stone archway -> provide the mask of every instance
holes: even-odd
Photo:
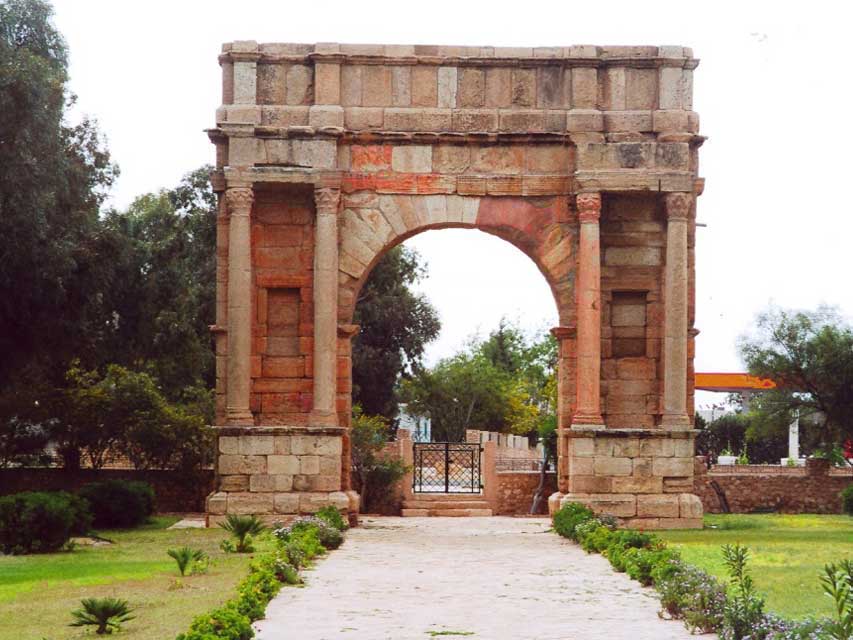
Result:
[[[212,521],[229,513],[256,513],[269,519],[314,510],[325,503],[356,511],[358,497],[350,490],[348,436],[350,408],[352,319],[357,291],[384,251],[423,230],[451,227],[477,228],[508,240],[534,260],[553,291],[561,324],[553,330],[560,343],[558,492],[548,504],[574,499],[646,528],[701,525],[701,503],[692,493],[693,460],[692,399],[694,197],[702,188],[696,176],[697,118],[689,109],[694,58],[681,47],[583,47],[525,50],[491,48],[259,44],[235,41],[222,49],[223,103],[210,136],[218,148],[214,184],[220,195],[217,331],[217,490],[207,501]]]

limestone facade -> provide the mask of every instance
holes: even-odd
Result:
[[[218,451],[217,488],[207,502],[211,519],[248,512],[274,519],[331,504],[355,511],[358,498],[350,489],[348,428],[351,409],[351,340],[358,328],[351,323],[358,293],[373,266],[389,248],[424,230],[450,227],[479,229],[508,240],[532,259],[549,284],[559,313],[559,443],[558,488],[549,505],[577,499],[643,527],[697,525],[702,506],[692,493],[692,455],[695,199],[703,187],[697,173],[699,119],[692,109],[693,54],[684,47],[574,47],[525,48],[312,44],[262,44],[245,40],[224,45],[219,61],[223,72],[222,104],[209,135],[218,153],[213,186],[220,195],[216,334]]]

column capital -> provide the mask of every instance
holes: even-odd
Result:
[[[578,214],[578,218],[581,223],[592,222],[599,222],[601,214],[601,194],[598,192],[591,192],[587,193],[581,193],[576,195],[576,205]]]
[[[225,190],[225,195],[226,203],[229,215],[238,214],[243,214],[248,215],[251,209],[254,199],[253,189],[246,187],[230,187]]]
[[[668,220],[679,219],[684,220],[688,219],[693,198],[693,194],[685,192],[674,192],[666,194],[665,199],[666,212]]]
[[[320,187],[315,189],[314,193],[315,203],[317,214],[329,214],[336,215],[338,212],[338,207],[340,200],[340,189],[332,187]]]

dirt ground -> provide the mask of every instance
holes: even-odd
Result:
[[[595,639],[622,640],[685,640],[692,637],[680,622],[660,620],[654,592],[613,571],[606,560],[598,555],[587,555],[578,546],[548,531],[551,522],[544,518],[413,518],[367,517],[361,527],[349,531],[344,545],[305,574],[306,588],[286,588],[268,606],[266,619],[256,623],[259,640],[352,638],[362,640],[404,640],[437,637],[466,637],[492,639],[579,640]]]

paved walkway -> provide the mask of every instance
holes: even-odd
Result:
[[[576,545],[548,532],[548,519],[480,518],[371,518],[365,518],[362,526],[348,532],[345,544],[305,574],[306,588],[285,588],[268,606],[266,619],[256,623],[259,640],[321,640],[339,638],[366,640],[401,640],[464,636],[483,639],[542,640],[685,640],[692,637],[680,622],[662,620],[657,616],[658,604],[652,591],[613,571],[602,556],[586,554]]]

